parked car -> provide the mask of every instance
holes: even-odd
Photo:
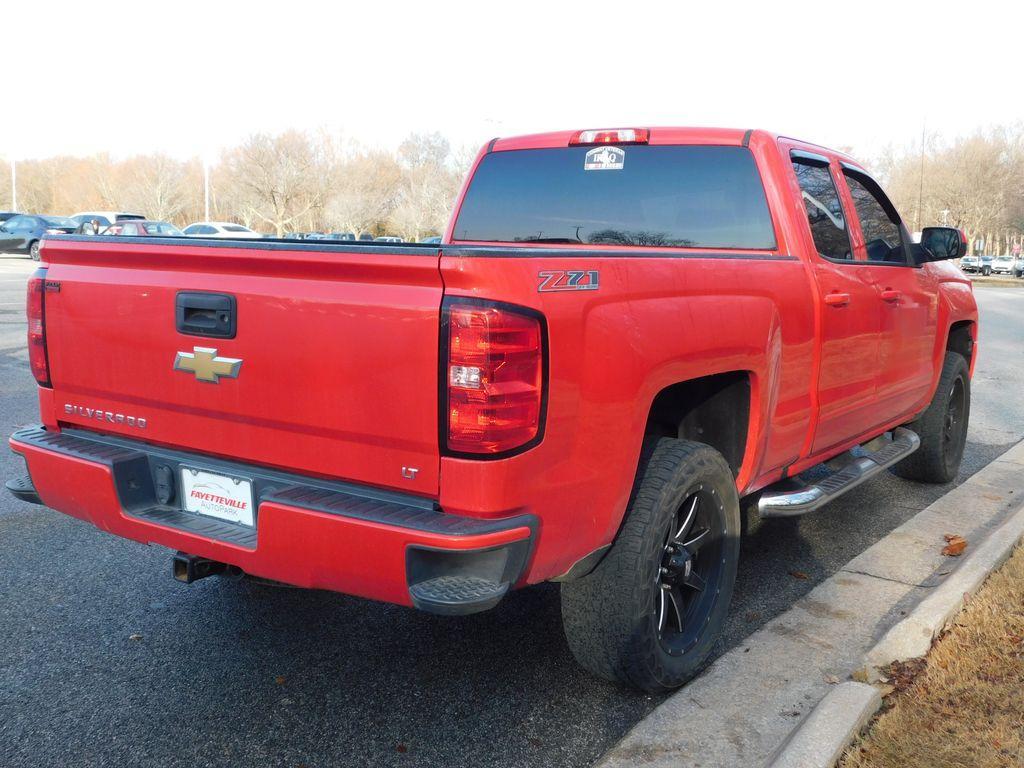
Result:
[[[192,237],[223,238],[252,239],[258,239],[264,236],[242,225],[229,222],[196,222],[186,227],[183,231],[184,235]]]
[[[378,242],[398,243],[402,243],[404,242],[403,238],[395,236],[379,236],[373,239]]]
[[[1014,256],[1004,255],[993,258],[991,265],[991,272],[995,274],[1000,274],[1013,275],[1015,266],[1015,261]]]
[[[964,272],[973,273],[979,273],[985,276],[990,275],[992,271],[993,256],[965,256],[960,259],[960,267]]]
[[[439,244],[442,239],[440,236],[434,236],[430,237],[427,237],[421,240],[420,243],[431,244]]]
[[[113,224],[104,230],[101,234],[106,235],[139,236],[174,237],[184,236],[183,231],[168,222],[149,220],[134,220],[130,221],[124,221]]]
[[[132,213],[117,211],[95,211],[91,212],[82,212],[74,214],[70,217],[79,225],[88,221],[98,221],[102,228],[106,227],[117,222],[129,220],[146,220],[145,216],[141,214]]]
[[[108,533],[174,550],[172,573],[183,583],[226,572],[357,595],[450,616],[492,609],[513,589],[560,581],[561,618],[572,654],[595,675],[655,692],[676,688],[704,667],[725,624],[741,549],[741,499],[747,498],[765,519],[807,514],[886,469],[919,481],[949,483],[959,472],[967,431],[978,316],[971,283],[952,262],[966,251],[962,231],[925,227],[917,245],[883,190],[859,163],[842,153],[757,130],[658,128],[546,133],[491,141],[478,155],[447,230],[452,244],[405,244],[425,257],[384,256],[372,245],[347,244],[342,256],[323,246],[248,254],[261,244],[229,240],[197,261],[186,240],[161,246],[159,258],[132,258],[145,247],[130,237],[97,250],[81,238],[56,238],[46,246],[48,268],[28,281],[29,365],[41,388],[41,425],[15,431],[9,445],[27,461],[27,473],[7,483],[14,494],[91,523]]]
[[[15,216],[20,215],[19,212],[7,211],[0,211],[0,223],[6,221]]]
[[[327,235],[325,239],[340,241],[356,241],[355,233],[347,232],[335,232]]]
[[[1024,255],[1020,255],[1015,258],[1014,269],[1014,276],[1018,278],[1024,278]]]
[[[40,260],[39,244],[45,235],[74,233],[78,223],[67,217],[60,216],[19,214],[0,224],[0,252],[17,252],[26,253],[34,260]]]

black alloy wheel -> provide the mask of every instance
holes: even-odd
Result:
[[[656,579],[658,588],[654,608],[654,620],[662,647],[671,655],[681,655],[693,648],[710,617],[716,594],[719,590],[725,564],[721,556],[724,531],[724,506],[714,490],[699,484],[688,494],[672,519],[666,538],[661,564]]]

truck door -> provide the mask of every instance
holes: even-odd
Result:
[[[930,271],[916,266],[908,249],[909,234],[894,207],[876,182],[859,169],[843,164],[842,174],[846,189],[841,191],[847,196],[855,258],[863,261],[875,287],[880,329],[877,392],[877,408],[890,420],[901,415],[911,415],[929,400],[934,370],[934,353],[937,328],[938,292],[935,278]]]
[[[855,258],[845,214],[828,157],[793,148],[791,157],[808,223],[804,236],[819,294],[820,337],[818,389],[818,419],[810,453],[817,453],[870,430],[878,421],[878,409],[875,403],[879,329],[878,296],[870,274]]]

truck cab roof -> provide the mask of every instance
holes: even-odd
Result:
[[[780,139],[787,139],[807,147],[831,154],[850,164],[861,167],[860,163],[845,153],[811,142],[761,129],[754,129],[688,126],[647,127],[635,126],[630,128],[566,130],[495,138],[488,145],[488,151],[503,151],[556,148],[570,146],[583,130],[611,131],[622,130],[641,130],[647,132],[647,140],[641,143],[652,145],[700,145],[747,146],[756,141],[774,142]],[[614,140],[600,143],[615,144]]]

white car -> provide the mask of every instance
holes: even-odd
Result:
[[[196,222],[184,228],[183,232],[187,236],[213,238],[260,239],[262,235],[242,225],[229,222]]]
[[[995,257],[992,263],[991,268],[992,273],[997,274],[1002,274],[1013,275],[1016,268],[1014,256],[1006,255]]]

